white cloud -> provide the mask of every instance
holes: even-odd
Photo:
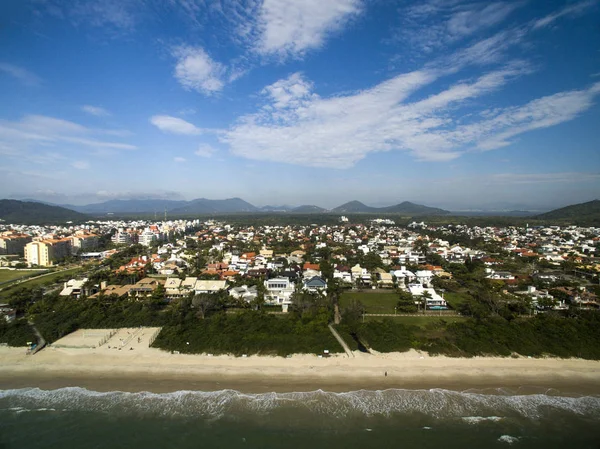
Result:
[[[93,115],[99,117],[110,116],[111,114],[105,109],[104,108],[90,105],[85,105],[81,107],[82,111],[83,111],[91,115]]]
[[[221,90],[225,84],[223,80],[226,70],[223,65],[211,59],[209,55],[201,47],[181,46],[175,48],[172,53],[177,59],[174,75],[178,81],[185,89],[197,91],[206,95],[210,95]]]
[[[221,137],[234,154],[251,159],[275,161],[308,166],[348,168],[372,152],[396,150],[407,151],[419,160],[444,161],[453,159],[468,151],[493,149],[509,144],[512,138],[526,132],[551,126],[571,120],[592,106],[594,98],[600,91],[600,82],[585,90],[564,92],[538,99],[521,106],[487,111],[480,121],[460,116],[460,108],[473,108],[472,100],[498,90],[515,78],[531,72],[530,67],[522,63],[513,63],[467,82],[459,82],[444,90],[420,100],[406,101],[416,92],[444,75],[447,71],[430,69],[403,74],[363,91],[348,95],[323,98],[313,92],[312,84],[297,73],[262,89],[267,103],[255,113],[244,116]]]
[[[197,135],[202,133],[202,130],[194,125],[182,119],[175,117],[163,115],[155,115],[150,118],[150,122],[159,129],[164,132],[175,134],[188,135]]]
[[[181,163],[186,162],[186,159],[182,157],[174,157],[174,162]]]
[[[597,4],[597,0],[585,0],[572,5],[567,6],[561,10],[550,14],[534,22],[533,27],[535,29],[543,28],[549,26],[557,20],[562,17],[574,16],[582,13],[586,10]]]
[[[83,161],[73,161],[75,162],[71,163],[71,166],[77,169],[84,170],[91,168],[89,162]]]
[[[216,151],[211,145],[207,144],[200,144],[198,148],[195,152],[194,154],[201,157],[208,158],[212,157],[216,152]]]
[[[256,24],[259,34],[254,46],[258,52],[264,54],[271,54],[301,56],[308,50],[321,47],[326,38],[332,33],[338,31],[344,27],[350,19],[358,15],[363,9],[361,0],[305,0],[301,1],[293,0],[264,0],[258,12],[258,19]]]
[[[410,45],[421,53],[429,53],[484,30],[491,28],[507,19],[513,11],[524,5],[525,1],[500,1],[489,3],[466,0],[430,0],[423,2],[417,2],[398,11],[402,19],[402,26],[396,31],[394,41],[399,40]]]
[[[50,163],[64,156],[56,151],[49,153],[48,148],[56,147],[81,150],[83,148],[119,150],[136,150],[136,146],[125,143],[103,140],[101,137],[104,131],[87,128],[77,123],[52,117],[36,115],[28,115],[17,121],[0,120],[0,149],[8,149],[21,158],[34,162],[46,161]]]
[[[0,72],[3,72],[13,77],[18,80],[22,83],[29,86],[36,86],[41,84],[41,79],[36,75],[30,71],[18,66],[12,64],[4,63],[0,63]]]

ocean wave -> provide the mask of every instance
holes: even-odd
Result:
[[[499,443],[500,442],[503,442],[508,444],[511,445],[519,441],[519,438],[508,435],[503,435],[498,438]]]
[[[479,416],[468,416],[466,417],[462,417],[461,419],[465,422],[471,424],[477,424],[488,421],[489,422],[497,422],[502,420],[504,418],[497,416],[489,416],[485,417]]]
[[[297,416],[305,413],[310,416],[319,415],[336,418],[356,417],[389,416],[400,414],[417,414],[437,418],[454,418],[470,424],[499,421],[504,418],[519,418],[538,419],[554,412],[560,412],[600,419],[600,398],[588,396],[580,397],[569,397],[541,394],[522,395],[492,394],[453,391],[440,389],[420,390],[391,389],[378,391],[364,390],[340,393],[328,392],[320,390],[307,392],[248,394],[233,390],[223,390],[210,392],[182,391],[161,394],[146,392],[135,393],[123,392],[98,392],[76,387],[70,387],[53,390],[43,390],[35,388],[0,390],[0,409],[18,408],[28,410],[93,411],[115,414],[124,414],[196,417],[207,419],[218,419],[225,416],[232,417],[250,414],[257,416],[290,412]]]

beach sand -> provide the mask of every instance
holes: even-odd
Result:
[[[526,393],[542,393],[552,388],[567,394],[600,394],[600,362],[576,359],[536,358],[502,358],[484,357],[466,358],[432,357],[414,350],[403,353],[367,354],[357,352],[350,358],[345,355],[333,355],[328,358],[320,358],[314,355],[295,355],[289,358],[258,356],[245,357],[173,354],[153,348],[138,347],[134,350],[120,350],[104,346],[99,348],[45,348],[34,356],[26,355],[25,349],[0,347],[0,389],[31,387],[50,389],[71,386],[83,387],[97,391],[150,391],[158,393],[181,390],[200,390],[207,391],[231,389],[249,393],[325,390],[330,391],[346,391],[362,389],[379,390],[391,388],[419,389],[442,388],[455,390],[508,388]]]

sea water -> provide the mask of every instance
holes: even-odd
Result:
[[[309,392],[246,394],[233,390],[208,392],[186,391],[159,394],[147,392],[97,392],[75,387],[52,390],[33,388],[0,390],[0,448],[145,448],[420,448],[595,448],[600,448],[600,396],[565,396],[555,389],[527,395],[505,389],[458,391],[439,389],[417,390],[392,389],[377,391],[365,390],[337,393],[318,390]]]

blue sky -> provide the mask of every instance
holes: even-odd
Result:
[[[330,208],[355,198],[371,205],[388,205],[407,200],[450,209],[548,208],[600,198],[600,0],[563,1],[369,0],[10,0],[0,3],[0,170],[0,196],[80,204],[115,199],[156,197],[177,199],[241,197],[255,204],[315,204]]]

